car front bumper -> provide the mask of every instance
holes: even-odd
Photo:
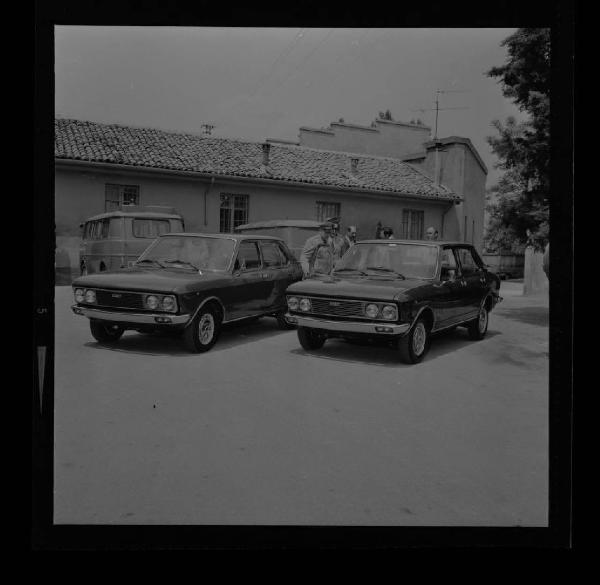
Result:
[[[192,316],[188,314],[179,315],[163,313],[126,313],[88,307],[77,305],[72,305],[72,309],[75,314],[87,317],[91,319],[129,324],[164,325],[169,326],[186,324]]]
[[[336,321],[322,319],[299,315],[294,315],[287,313],[285,317],[288,322],[296,324],[300,327],[319,329],[335,332],[351,333],[373,335],[404,335],[410,328],[410,323],[403,323],[399,324],[395,323],[378,322]]]

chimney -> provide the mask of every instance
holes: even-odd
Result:
[[[350,170],[352,175],[356,175],[358,171],[358,167],[359,159],[354,157],[350,159]]]
[[[271,145],[267,142],[266,142],[262,144],[262,150],[263,158],[262,160],[263,166],[268,167],[269,163],[269,156]]]

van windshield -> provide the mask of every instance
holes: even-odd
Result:
[[[226,271],[230,265],[235,246],[235,241],[231,239],[196,236],[165,236],[158,239],[141,255],[136,264],[146,263],[164,267],[174,268],[195,269],[203,271]]]

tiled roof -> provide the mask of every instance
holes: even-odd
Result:
[[[460,198],[446,187],[434,184],[430,178],[411,165],[398,159],[338,152],[281,144],[270,144],[268,168],[263,165],[262,143],[233,139],[168,132],[162,130],[57,118],[55,122],[55,158],[132,166],[186,172],[193,172],[339,187],[354,191],[364,190],[399,193],[433,199],[455,200]],[[359,160],[355,174],[350,171],[350,158]]]

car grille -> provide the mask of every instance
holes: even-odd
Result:
[[[96,289],[96,297],[98,306],[117,308],[134,309],[147,310],[143,301],[144,293],[139,293],[118,291],[100,290]]]
[[[364,318],[364,308],[365,302],[361,301],[351,300],[332,299],[308,297],[311,302],[311,309],[310,313],[314,315],[319,315],[341,317],[355,317]]]

